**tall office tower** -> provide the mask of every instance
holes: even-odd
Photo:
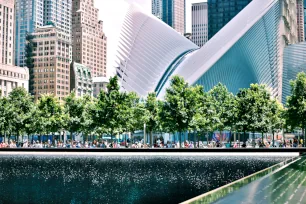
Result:
[[[55,25],[59,29],[67,34],[71,35],[71,0],[16,0],[16,13],[15,11],[16,24],[15,29],[16,29],[15,52],[15,64],[19,66],[25,66],[25,53],[26,37],[27,33],[33,33],[37,27],[41,27],[45,25]]]
[[[1,22],[0,29],[0,64],[4,64],[13,65],[14,63],[14,57],[13,59],[14,53],[14,0],[0,0],[0,24]]]
[[[41,94],[46,94],[48,93],[53,94],[61,100],[70,93],[70,64],[71,60],[70,56],[71,46],[71,40],[70,35],[58,28],[52,25],[48,25],[36,29],[34,33],[32,33],[33,39],[31,43],[33,43],[34,64],[33,73],[34,77],[30,76],[30,84],[33,84],[33,86],[30,85],[30,91],[36,100],[40,98]]]
[[[232,19],[242,10],[253,0],[230,0],[226,1],[222,0],[209,0],[207,1],[208,5],[208,39],[210,39],[220,30]]]
[[[159,18],[160,19],[162,19],[162,0],[152,0],[152,14]]]
[[[204,2],[200,3],[196,3],[192,4],[192,41],[197,45],[200,47],[202,47],[208,40],[208,11],[207,2]]]
[[[167,24],[173,28],[178,32],[183,35],[185,32],[185,1],[187,0],[162,0],[162,20]]]
[[[38,26],[43,26],[43,8],[44,0],[15,0],[15,57],[15,65],[20,66],[25,66],[25,55],[26,37],[27,33],[31,33],[34,32],[35,28],[40,27]]]
[[[44,25],[54,25],[59,29],[69,35],[71,34],[71,16],[72,0],[44,0]]]
[[[304,28],[304,4],[303,0],[297,0],[297,18],[298,40],[299,42],[303,42],[305,37]]]
[[[106,66],[107,42],[107,38],[103,31],[103,22],[98,20],[98,14],[99,10],[94,7],[94,0],[73,0],[72,13],[72,25],[73,53],[73,61],[80,63],[90,68],[93,77],[100,76],[106,76]]]

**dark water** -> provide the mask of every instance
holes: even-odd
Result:
[[[109,203],[113,204],[134,203],[178,203],[186,200],[263,169],[286,159],[286,157],[260,157],[256,156],[252,157],[234,156],[227,157],[221,156],[108,156],[87,156],[81,155],[67,156],[36,155],[14,156],[0,155],[0,203]]]

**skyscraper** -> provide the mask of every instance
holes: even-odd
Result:
[[[303,42],[305,37],[304,28],[304,4],[303,0],[297,0],[297,18],[298,40],[299,42]]]
[[[226,1],[222,0],[209,0],[207,1],[208,5],[208,39],[210,39],[221,29],[233,18],[243,9],[253,0],[230,0]]]
[[[291,93],[291,89],[290,82],[291,80],[295,80],[298,73],[301,72],[306,72],[306,42],[301,42],[301,43],[289,45],[284,50],[283,72],[283,90],[282,101],[285,105],[288,95],[289,97]]]
[[[51,24],[56,26],[60,30],[64,32],[69,35],[71,35],[71,0],[16,0],[16,14],[15,12],[16,24],[15,28],[16,30],[15,53],[15,64],[19,66],[25,66],[25,53],[26,37],[27,33],[34,33],[36,28]]]
[[[0,64],[7,64],[12,65],[14,64],[13,60],[14,52],[14,0],[4,1],[5,0],[0,0],[0,24],[1,22],[0,30],[0,34],[1,38],[0,43],[1,43],[0,50]]]
[[[34,58],[33,56],[34,61],[33,76],[30,76],[30,91],[34,96],[36,100],[40,98],[41,94],[45,94],[49,93],[53,94],[61,100],[70,93],[70,67],[71,59],[70,55],[71,51],[71,39],[70,35],[52,25],[48,25],[35,29],[35,33],[31,33],[34,37],[32,41],[34,49],[33,48]]]
[[[38,26],[43,26],[44,19],[43,16],[44,0],[16,0],[15,17],[16,20],[15,23],[15,65],[20,66],[25,66],[25,53],[26,37],[27,33],[31,33],[34,32],[35,28],[40,27]]]
[[[17,87],[22,87],[28,90],[29,76],[29,70],[26,68],[22,68],[14,66],[14,42],[15,34],[14,36],[15,26],[14,16],[15,10],[15,4],[14,0],[0,0],[0,95],[7,97],[12,90]]]
[[[204,2],[200,3],[196,3],[192,4],[192,41],[197,45],[200,47],[202,47],[208,40],[208,15],[207,2]]]
[[[152,0],[152,14],[159,18],[160,19],[162,19],[162,0]]]
[[[80,63],[90,68],[93,77],[100,76],[106,76],[106,66],[107,42],[107,38],[103,31],[103,22],[98,20],[98,14],[99,10],[94,7],[94,0],[73,0],[72,12],[73,50],[73,61]]]
[[[185,32],[185,1],[187,0],[152,0],[152,14],[156,16],[173,28],[178,32],[183,35]]]
[[[71,14],[72,0],[44,0],[44,25],[47,25],[52,24],[56,26],[58,30],[59,29],[69,35],[71,34]]]

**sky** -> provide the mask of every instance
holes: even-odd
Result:
[[[103,20],[103,30],[107,37],[107,73],[108,77],[115,74],[115,64],[117,45],[122,23],[124,19],[125,15],[130,3],[134,2],[140,5],[146,12],[151,13],[151,0],[95,0],[95,7],[99,9],[99,20]],[[191,32],[191,3],[205,2],[207,0],[186,0],[186,32]]]

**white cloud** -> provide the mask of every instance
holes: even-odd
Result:
[[[117,44],[119,37],[120,32],[122,23],[125,15],[130,3],[134,2],[140,5],[145,10],[150,13],[151,11],[151,0],[95,0],[95,5],[99,10],[99,20],[103,20],[104,30],[108,40],[107,57],[107,75],[112,76],[115,72],[115,67],[114,69],[115,64]],[[191,33],[191,3],[202,2],[207,0],[186,0],[186,31]]]

